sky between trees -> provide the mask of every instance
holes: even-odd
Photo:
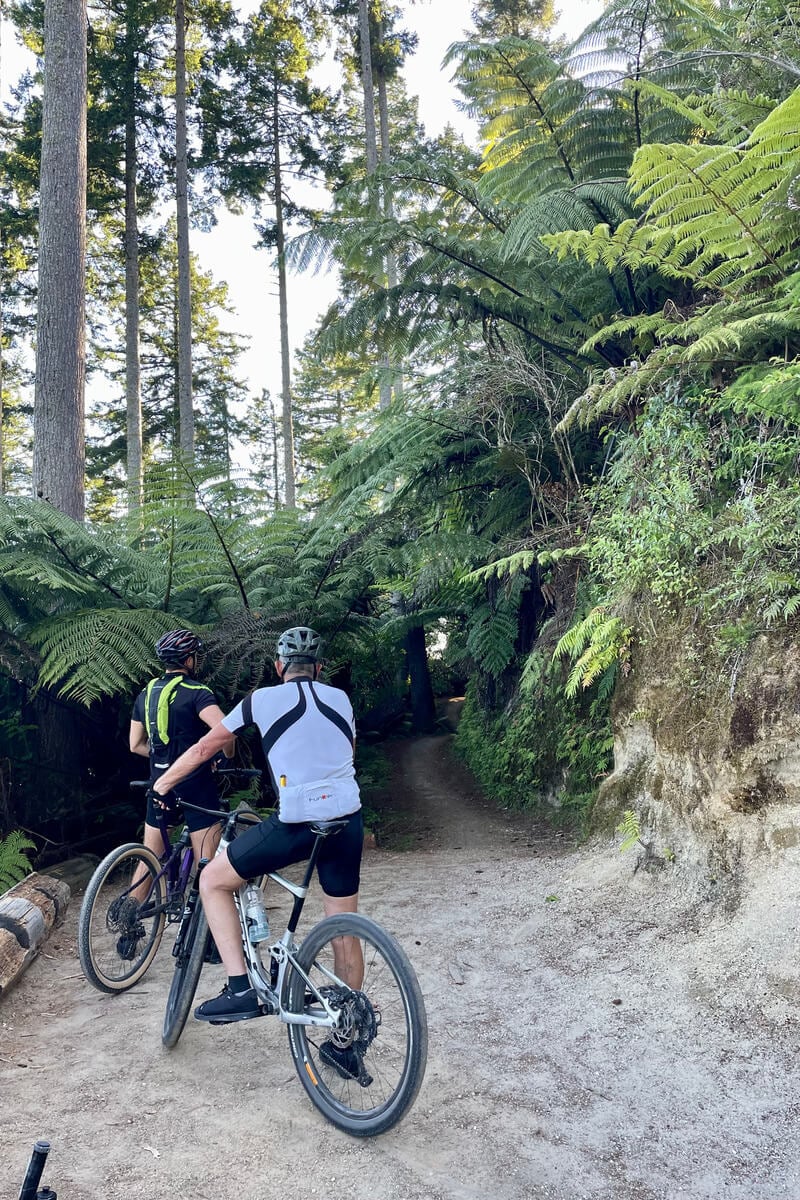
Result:
[[[231,304],[236,311],[235,328],[251,340],[239,363],[251,396],[266,388],[276,397],[280,392],[277,291],[268,251],[253,252],[256,235],[250,215],[234,215],[220,205],[216,227],[208,232],[192,230],[192,248],[203,269],[212,271],[216,280],[227,282]],[[419,35],[419,45],[402,68],[409,94],[418,96],[420,118],[431,136],[451,123],[465,139],[474,140],[474,123],[457,109],[458,93],[441,63],[449,45],[470,27],[470,0],[398,0],[406,10],[408,23]],[[303,340],[338,292],[334,274],[289,274],[290,341],[293,353],[302,345]],[[34,60],[16,41],[13,27],[3,20],[0,44],[0,99],[7,100],[11,86]],[[601,12],[603,0],[564,0],[554,33],[573,37]],[[237,6],[241,14],[257,9],[257,0],[245,0]],[[325,78],[325,64],[320,65],[321,82],[336,82]]]

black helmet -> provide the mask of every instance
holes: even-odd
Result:
[[[322,640],[319,634],[309,627],[293,627],[283,632],[278,639],[276,649],[278,658],[284,663],[293,663],[304,664],[317,662],[321,655],[322,647]]]
[[[202,649],[202,644],[198,636],[188,629],[179,629],[168,632],[159,639],[155,645],[156,654],[162,663],[169,666],[183,666],[188,658]]]

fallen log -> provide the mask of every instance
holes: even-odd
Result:
[[[4,995],[38,953],[51,930],[62,923],[69,901],[71,891],[66,883],[47,875],[34,872],[0,896],[0,998]]]

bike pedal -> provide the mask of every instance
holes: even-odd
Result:
[[[272,1009],[266,1005],[261,1005],[258,1011],[221,1016],[210,1019],[201,1017],[195,1019],[205,1020],[209,1024],[215,1026],[225,1025],[258,1018],[267,1015],[271,1015]]]

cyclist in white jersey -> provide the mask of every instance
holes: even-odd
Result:
[[[324,841],[317,865],[326,915],[357,911],[363,831],[360,797],[353,764],[355,733],[352,708],[346,693],[319,681],[321,638],[305,626],[286,630],[278,640],[275,667],[281,686],[257,689],[224,717],[221,723],[182,755],[152,786],[158,798],[163,797],[184,777],[214,755],[227,737],[250,724],[257,725],[279,803],[278,813],[233,840],[225,854],[212,859],[201,875],[201,893],[209,925],[229,978],[220,996],[199,1006],[194,1016],[217,1023],[245,1020],[260,1015],[257,997],[247,977],[233,895],[245,880],[308,858],[314,840],[309,821],[347,817],[347,826]],[[352,987],[359,987],[363,976],[363,963],[357,938],[338,939],[337,973]],[[330,1043],[330,1062],[344,1077],[351,1073],[344,1054]]]

